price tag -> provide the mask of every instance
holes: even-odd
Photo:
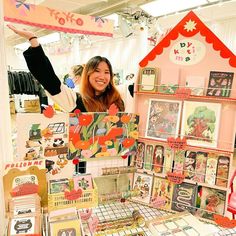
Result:
[[[70,191],[65,190],[64,195],[67,200],[75,200],[81,197],[83,192],[82,189],[77,189],[79,190],[72,189],[74,190]]]
[[[178,173],[174,173],[168,172],[167,174],[167,178],[169,182],[172,182],[176,184],[181,184],[183,181],[185,177],[183,174]]]
[[[220,226],[226,228],[232,228],[236,227],[236,220],[234,219],[231,220],[227,217],[215,214],[214,215],[214,221]]]
[[[12,189],[12,191],[10,193],[12,197],[20,196],[25,195],[36,193],[38,193],[39,187],[39,186],[33,183],[24,183],[26,184],[22,184]]]
[[[151,203],[152,207],[157,208],[159,208],[165,206],[166,202],[166,199],[163,197],[156,197],[152,199]]]
[[[168,145],[171,149],[178,150],[184,150],[186,148],[187,142],[186,138],[185,137],[181,139],[182,138],[177,137],[179,138],[169,137],[167,140]]]
[[[176,98],[181,99],[188,99],[190,97],[191,93],[191,89],[189,88],[179,88],[177,89],[175,94]]]

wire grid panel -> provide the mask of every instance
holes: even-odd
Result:
[[[124,203],[117,202],[115,203],[110,203],[105,205],[101,205],[94,209],[94,213],[98,218],[100,222],[104,221],[115,220],[132,216],[132,212],[137,209],[140,213],[145,219],[145,221],[153,219],[157,217],[158,217],[166,215],[171,214],[171,213],[164,211],[160,211],[160,210],[136,203],[132,202],[128,202]],[[103,235],[112,236],[127,236],[134,235],[138,233],[143,233],[143,235],[150,236],[152,235],[148,228],[146,227],[136,227],[138,228],[133,228],[125,230],[120,230],[119,232],[110,234],[106,233]]]
[[[107,159],[91,160],[87,161],[86,168],[86,173],[92,173],[93,177],[101,176],[102,174],[102,168],[116,167],[123,166],[127,166],[128,164],[128,158],[124,159],[121,158],[123,157],[114,157]]]
[[[109,203],[110,204],[100,205],[93,209],[93,213],[97,216],[100,222],[112,220],[117,220],[122,218],[131,217],[133,210],[138,210],[145,219],[147,221],[160,217],[167,216],[173,214],[173,213],[167,211],[161,210],[137,203],[133,202],[127,202],[123,203],[119,202]],[[142,232],[146,236],[151,236],[152,234],[147,227],[137,227],[139,228],[134,228],[126,230],[120,230],[115,233],[106,233],[105,231],[103,235],[110,236],[129,236],[137,234]],[[236,236],[236,228],[232,229],[225,229],[218,226],[214,224],[207,223],[210,229],[214,229],[212,231],[217,232],[211,235],[214,236],[227,236],[229,235]],[[102,234],[97,234],[100,235]]]

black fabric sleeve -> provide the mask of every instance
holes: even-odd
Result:
[[[51,95],[55,95],[61,92],[61,82],[58,77],[57,77],[49,60],[45,54],[41,45],[37,46],[39,47],[29,47],[23,54],[25,58],[28,67],[30,71],[33,75],[39,82]]]
[[[71,112],[73,112],[77,109],[78,109],[82,112],[87,112],[87,111],[84,105],[81,95],[79,93],[75,94],[77,95],[76,104],[75,110],[74,108]]]

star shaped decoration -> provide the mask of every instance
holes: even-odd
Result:
[[[184,28],[187,32],[191,31],[196,30],[196,24],[198,23],[196,23],[190,19],[188,22],[186,22],[185,26],[184,24]]]

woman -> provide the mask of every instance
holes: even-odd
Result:
[[[85,66],[82,75],[80,86],[80,94],[75,92],[62,83],[57,77],[49,60],[45,54],[34,33],[26,30],[18,30],[12,25],[8,25],[9,28],[19,35],[29,40],[31,46],[23,53],[28,67],[30,71],[49,93],[52,99],[63,108],[66,112],[72,112],[78,108],[81,112],[106,112],[112,104],[115,104],[120,111],[124,111],[124,103],[119,93],[115,87],[113,81],[113,74],[112,67],[108,59],[104,57],[98,56],[91,58]]]
[[[76,92],[79,92],[79,86],[83,70],[84,66],[85,65],[75,65],[71,67],[69,74],[66,74],[63,79],[63,83],[67,85],[68,87],[72,89]]]
[[[85,65],[75,65],[71,67],[70,76],[72,78],[74,86],[73,90],[77,92],[79,92],[79,87],[80,83],[83,70],[84,66]]]

